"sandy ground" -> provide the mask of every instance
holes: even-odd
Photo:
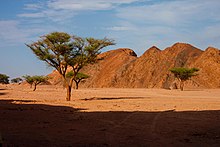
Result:
[[[74,90],[72,94],[72,99],[69,103],[65,101],[66,90],[61,87],[43,85],[38,87],[34,93],[27,85],[0,85],[0,132],[3,142],[3,146],[59,146],[155,146],[220,146],[220,89],[186,89],[186,91],[158,89],[116,89],[112,88],[96,89],[84,89]]]

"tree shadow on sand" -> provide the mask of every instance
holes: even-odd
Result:
[[[177,112],[173,111],[155,112],[82,112],[81,109],[63,106],[55,106],[36,104],[31,104],[27,101],[18,101],[16,104],[14,100],[0,100],[0,129],[3,139],[3,146],[220,146],[220,111],[197,111]]]
[[[105,98],[101,97],[92,97],[90,98],[85,98],[80,100],[84,100],[86,101],[97,100],[116,100],[129,99],[146,99],[151,97],[103,97]]]
[[[6,92],[1,92],[7,89],[0,88],[0,97],[2,95],[6,95],[8,93]]]
[[[0,97],[2,95],[6,95],[8,93],[2,92],[0,92]]]

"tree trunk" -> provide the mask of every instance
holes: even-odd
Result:
[[[75,89],[78,89],[79,88],[79,84],[81,80],[77,81],[75,81]]]
[[[78,89],[78,84],[80,83],[76,82],[76,86],[75,89]]]
[[[36,89],[37,84],[34,84],[34,88],[33,91],[37,90]]]
[[[72,85],[71,87],[68,83],[66,87],[67,91],[66,101],[70,101],[71,99],[71,91]]]
[[[183,91],[184,83],[184,81],[180,81],[180,87],[181,91]]]
[[[73,78],[71,78],[69,82],[66,82],[67,93],[66,100],[69,101],[71,100],[71,93],[73,81]]]

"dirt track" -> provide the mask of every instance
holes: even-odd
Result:
[[[173,91],[160,89],[81,89],[73,92],[72,102],[65,102],[65,90],[59,87],[51,86],[39,86],[36,92],[32,92],[27,85],[10,85],[10,86],[0,85],[0,131],[4,141],[3,146],[220,146],[220,89],[210,90],[188,90],[183,92],[176,90]]]

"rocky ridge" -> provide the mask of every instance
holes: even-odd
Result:
[[[97,64],[90,65],[82,69],[81,71],[91,76],[86,81],[80,84],[80,87],[89,88],[101,88],[105,87],[126,88],[169,88],[175,79],[171,73],[170,73],[169,69],[175,67],[195,67],[200,69],[198,76],[192,78],[192,80],[188,82],[186,86],[190,87],[209,88],[220,88],[220,50],[212,47],[208,47],[205,51],[203,51],[189,44],[183,43],[177,43],[163,50],[161,50],[155,46],[153,46],[147,50],[142,56],[138,57],[134,51],[130,49],[126,48],[122,48],[106,52],[99,55],[99,60]],[[52,84],[60,84],[60,79],[57,72],[55,71],[48,76],[54,77],[51,81]]]

